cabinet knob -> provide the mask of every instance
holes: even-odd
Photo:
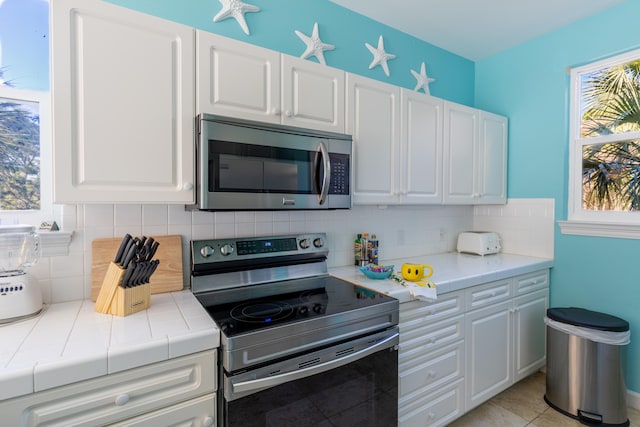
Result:
[[[194,187],[193,183],[189,182],[187,182],[183,184],[183,189],[189,191],[193,189]]]
[[[130,398],[128,394],[127,393],[123,393],[125,394],[118,395],[115,400],[115,404],[118,406],[123,406],[129,402]]]
[[[281,114],[281,110],[278,108],[274,108],[272,111],[274,116],[280,116]]]
[[[213,426],[214,422],[213,417],[209,416],[208,416],[204,418],[202,424],[203,427],[209,427]]]
[[[286,117],[293,117],[294,113],[288,110],[285,113]]]
[[[432,370],[431,369],[428,373],[428,377],[431,378],[435,378],[436,376],[436,372]]]
[[[429,412],[428,415],[428,417],[430,420],[434,420],[436,418],[436,414],[432,412]]]

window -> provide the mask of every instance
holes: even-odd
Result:
[[[0,0],[0,222],[16,220],[21,222],[37,224],[43,219],[50,219],[52,215],[51,197],[51,137],[49,79],[49,53],[48,0]]]
[[[13,88],[0,85],[0,212],[19,211],[48,210],[47,201],[51,199],[51,171],[49,166],[51,157],[50,124],[50,110],[48,93]]]
[[[587,223],[605,225],[609,231],[595,230],[576,233],[564,229],[567,223],[561,224],[563,232],[616,237],[634,237],[632,228],[637,229],[640,239],[640,49],[571,70],[571,99],[569,190],[569,222],[582,222],[581,228]]]

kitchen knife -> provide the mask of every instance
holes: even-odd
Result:
[[[140,257],[142,261],[150,261],[152,257],[151,254],[152,247],[154,243],[154,239],[151,237],[147,239],[140,252]]]
[[[116,263],[120,263],[125,253],[125,250],[132,238],[132,236],[131,235],[127,233],[123,238],[119,247],[116,254],[114,261]]]
[[[131,279],[134,272],[136,268],[136,263],[134,260],[127,268],[125,272],[125,274],[122,281],[122,287],[130,287],[131,283]]]
[[[135,261],[131,262],[135,267],[133,272],[130,278],[128,283],[128,287],[134,287],[138,285],[142,271],[144,267],[144,263]]]
[[[148,283],[150,282],[150,278],[153,274],[157,268],[160,262],[160,260],[154,260],[150,263],[152,263],[150,271],[147,274],[146,281],[147,279],[146,283]]]
[[[148,257],[149,260],[152,260],[155,255],[157,250],[160,243],[158,241],[154,241],[149,254]]]
[[[131,245],[130,246],[121,264],[122,267],[126,269],[131,261],[134,260],[135,257],[138,250],[138,249],[135,243]]]

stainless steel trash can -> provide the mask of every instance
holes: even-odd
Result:
[[[545,401],[552,407],[564,414],[590,425],[628,426],[624,365],[626,360],[626,348],[630,338],[629,324],[625,320],[606,314],[579,308],[548,308],[545,320],[547,331],[547,365]]]

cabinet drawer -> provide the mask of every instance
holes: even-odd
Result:
[[[543,289],[549,287],[548,270],[544,270],[536,272],[516,277],[514,281],[515,283],[515,292],[516,296],[521,295]]]
[[[453,318],[444,320],[436,323],[426,322],[415,322],[400,323],[400,334],[399,359],[400,363],[407,359],[419,356],[442,347],[455,342],[464,338],[464,315],[460,315]]]
[[[216,367],[215,351],[211,350],[134,369],[9,400],[0,403],[0,411],[3,415],[3,424],[27,427],[45,425],[53,427],[105,425],[163,408],[215,391],[216,387],[215,371]]]
[[[410,399],[414,395],[423,395],[443,386],[464,376],[464,368],[465,364],[464,355],[464,342],[461,341],[456,344],[431,353],[426,353],[405,362],[399,364],[399,387],[398,385],[399,402]]]
[[[445,426],[460,416],[464,413],[464,380],[460,379],[430,395],[421,395],[411,401],[399,406],[399,418],[398,423],[399,427],[436,427]]]
[[[485,307],[508,299],[512,296],[511,287],[512,279],[505,279],[477,286],[466,289],[466,293],[467,311]]]
[[[216,405],[215,392],[207,395],[178,404],[115,424],[110,425],[110,427],[155,427],[165,425],[191,427],[208,427],[216,425],[216,416],[215,411]]]
[[[464,293],[460,291],[458,292],[447,293],[437,297],[437,301],[432,303],[417,301],[413,301],[406,303],[400,304],[400,323],[407,322],[432,322],[463,313],[464,307]]]

